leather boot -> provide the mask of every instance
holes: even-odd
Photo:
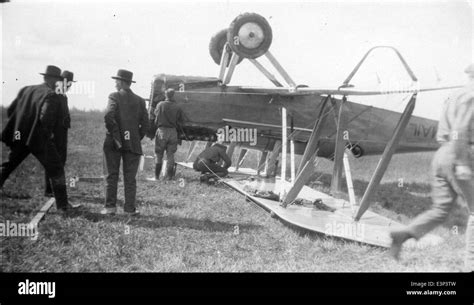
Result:
[[[413,237],[410,232],[406,229],[402,229],[393,230],[390,232],[390,236],[392,239],[392,241],[389,254],[396,260],[399,260],[400,256],[401,249],[404,242]]]
[[[213,175],[208,173],[205,173],[201,174],[200,178],[200,182],[203,183],[209,183],[209,180],[212,176]]]
[[[56,202],[56,206],[58,210],[67,210],[69,206],[67,192],[64,175],[56,178],[51,178],[52,190],[53,188],[54,195]]]
[[[174,170],[173,166],[167,166],[166,173],[166,178],[164,179],[169,180],[173,180],[174,176]]]
[[[159,180],[160,175],[162,168],[162,163],[159,163],[155,164],[155,179],[158,180]]]

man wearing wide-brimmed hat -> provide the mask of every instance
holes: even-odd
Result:
[[[432,198],[433,204],[431,208],[417,217],[407,228],[391,231],[392,242],[391,253],[397,259],[403,243],[410,238],[418,239],[436,227],[444,222],[458,197],[463,198],[466,203],[470,214],[466,231],[466,242],[465,265],[466,271],[474,271],[474,178],[473,174],[474,168],[474,136],[473,132],[474,122],[474,64],[470,64],[465,70],[469,79],[468,84],[461,89],[455,92],[446,100],[438,126],[437,139],[441,146],[434,156],[432,163],[433,174],[432,189]]]
[[[106,180],[105,208],[101,212],[101,214],[115,214],[117,210],[116,206],[117,198],[117,187],[121,159],[123,162],[124,188],[125,197],[124,212],[131,215],[139,214],[135,205],[136,195],[136,177],[142,152],[141,141],[149,128],[149,124],[146,107],[145,100],[132,92],[130,88],[133,76],[132,72],[125,70],[118,70],[117,75],[112,77],[115,80],[117,92],[110,93],[105,116],[105,123],[107,131],[103,149],[105,158]]]
[[[62,82],[56,87],[56,92],[58,95],[59,103],[56,116],[57,118],[53,131],[54,136],[53,140],[59,153],[60,159],[64,166],[65,166],[67,155],[68,129],[71,127],[70,121],[71,122],[69,109],[68,104],[68,98],[66,93],[75,81],[74,80],[74,73],[66,70],[61,73]],[[45,196],[53,197],[53,193],[51,183],[47,173],[45,171]]]
[[[44,167],[51,180],[53,193],[56,200],[56,205],[59,212],[66,212],[71,206],[68,201],[66,187],[64,168],[57,150],[56,146],[53,141],[54,136],[53,131],[57,121],[57,111],[59,103],[58,97],[55,93],[55,88],[56,84],[61,78],[61,70],[55,66],[47,66],[45,73],[40,73],[44,78],[44,83],[39,85],[29,86],[22,88],[16,98],[9,107],[7,112],[8,118],[1,135],[1,140],[11,149],[7,159],[0,167],[0,188],[2,188],[5,181],[9,176],[26,157],[31,153],[35,156]]]

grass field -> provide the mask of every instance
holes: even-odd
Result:
[[[103,217],[99,213],[104,201],[103,184],[81,183],[68,189],[71,200],[84,205],[79,211],[66,218],[56,215],[53,207],[40,224],[37,241],[20,237],[0,237],[1,255],[1,272],[102,272],[224,272],[271,271],[308,272],[462,271],[465,219],[463,207],[457,207],[445,224],[434,231],[445,240],[440,246],[403,251],[401,262],[393,261],[384,249],[359,244],[300,231],[285,225],[254,204],[246,201],[243,196],[223,186],[207,186],[199,184],[197,174],[190,170],[179,168],[178,173],[185,183],[139,182],[137,198],[142,215],[134,219],[123,215]],[[415,153],[395,156],[376,195],[371,209],[381,214],[405,223],[430,206],[429,189],[431,153]],[[105,133],[102,112],[73,111],[66,176],[102,176],[102,145]],[[12,175],[5,185],[7,192],[31,195],[30,199],[1,198],[1,221],[29,222],[46,200],[43,196],[43,169],[31,155]],[[360,198],[378,161],[378,156],[351,160],[356,195]],[[310,185],[321,190],[328,190],[330,180],[331,162],[322,159],[319,168]],[[189,144],[183,141],[176,159],[182,161]],[[144,148],[147,155],[153,155],[153,143],[146,138]],[[256,154],[249,157],[244,166],[256,166]],[[119,204],[123,204],[123,184],[119,183]],[[2,161],[9,149],[2,145]],[[152,168],[148,167],[143,175],[152,176]]]

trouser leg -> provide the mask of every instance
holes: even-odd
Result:
[[[162,168],[162,163],[156,163],[155,166],[155,179],[157,180],[159,179]]]
[[[167,150],[166,154],[167,158],[167,171],[171,169],[173,169],[175,161],[174,156],[174,152]]]
[[[460,191],[457,185],[453,174],[454,162],[452,153],[449,145],[443,145],[435,154],[431,165],[432,171],[431,197],[433,204],[431,208],[415,218],[413,222],[407,228],[411,236],[419,239],[437,226],[441,224],[445,221],[451,210],[454,206]]]
[[[456,189],[458,189],[460,193],[459,195],[465,200],[466,204],[469,209],[471,214],[474,213],[474,177],[469,180],[457,180],[456,178],[455,185]]]
[[[163,132],[162,132],[161,128],[158,128],[155,138],[155,179],[158,180],[162,169],[163,159],[163,158],[165,151],[166,145],[166,141],[164,138]]]
[[[139,165],[140,159],[140,155],[128,152],[122,153],[123,158],[123,162],[124,184],[125,198],[124,211],[129,212],[135,212],[136,189],[137,185],[136,184],[136,177]]]
[[[13,146],[10,151],[8,155],[7,160],[1,164],[0,169],[0,188],[2,187],[9,176],[21,163],[30,153],[30,150],[25,146]]]
[[[436,227],[444,222],[455,204],[455,201],[457,197],[456,193],[447,179],[442,177],[436,176],[432,185],[432,200],[433,204],[431,208],[415,218],[412,223],[408,226],[408,230],[412,236],[418,239],[420,238]]]
[[[52,188],[51,182],[50,178],[46,172],[46,170],[44,174],[45,190],[44,194],[48,196],[53,193]]]
[[[61,161],[62,161],[64,166],[65,166],[67,159],[67,150],[68,134],[66,130],[65,134],[65,138],[64,143],[62,146],[62,147],[59,152],[61,157]]]
[[[64,175],[64,188],[62,185],[62,178],[58,180],[59,185],[56,187],[60,189],[60,193],[65,193],[67,189],[66,183],[65,172],[66,154],[68,153],[64,150],[59,150],[59,158],[61,163],[63,167]],[[45,170],[45,176],[48,179],[44,182],[46,183],[45,194],[50,194],[54,193],[53,188],[53,182],[51,177],[49,177],[47,172]],[[57,190],[56,193],[58,192]]]
[[[175,163],[174,154],[176,150],[173,151],[173,149],[167,149],[166,153],[167,157],[166,172],[166,178],[169,179],[173,179],[175,172]]]
[[[214,174],[220,177],[224,177],[228,175],[228,170],[223,167],[216,164],[208,164],[209,168],[211,169]]]
[[[56,147],[57,151],[59,155],[59,159],[64,169],[67,157],[67,129],[63,134],[59,135],[59,139],[54,139],[57,141],[53,141]],[[48,196],[52,194],[53,193],[51,179],[45,171],[45,195]]]
[[[474,180],[472,176],[470,180],[456,180],[457,185],[461,192],[461,195],[465,200],[470,212],[467,225],[466,232],[465,265],[466,271],[470,272],[474,271],[474,201],[473,197],[474,191]]]
[[[228,173],[227,169],[218,165],[217,164],[204,161],[197,161],[193,164],[193,168],[196,170],[201,171],[201,173],[210,173],[217,176],[221,177],[225,177]]]
[[[32,152],[33,154],[43,166],[51,182],[52,189],[56,201],[56,205],[58,209],[62,209],[67,208],[68,204],[68,200],[64,168],[62,163],[58,152],[56,147],[52,141],[48,139],[41,148]]]
[[[104,150],[105,163],[107,173],[106,178],[105,208],[112,208],[116,207],[117,197],[117,188],[118,184],[121,154],[114,146],[112,138],[107,137],[104,143]]]
[[[59,155],[59,159],[64,169],[67,157],[67,128],[66,130],[62,130],[59,134],[55,134],[55,139],[54,137],[53,142]],[[53,193],[51,179],[45,171],[45,195],[48,196]]]
[[[167,160],[166,177],[168,179],[173,179],[174,175],[175,164],[174,155],[175,154],[177,150],[178,142],[177,132],[175,128],[167,128],[163,130],[164,134],[165,143]]]
[[[471,213],[469,217],[467,226],[466,231],[466,241],[465,260],[465,271],[470,272],[474,271],[474,215],[471,210]]]

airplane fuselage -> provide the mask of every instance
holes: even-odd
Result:
[[[314,125],[326,97],[321,95],[284,95],[261,93],[249,93],[237,86],[221,86],[210,81],[199,84],[183,81],[166,87],[176,87],[175,100],[182,108],[187,118],[186,128],[181,136],[186,140],[209,140],[220,128],[245,129],[256,129],[257,141],[239,141],[238,145],[252,149],[265,150],[271,150],[276,140],[281,140],[282,132],[282,121],[281,110],[283,106],[287,109],[288,135],[293,131],[298,131],[294,138],[296,154],[303,154],[305,148]],[[397,112],[347,101],[344,105],[343,116],[345,123],[344,133],[346,144],[352,147],[356,146],[364,156],[382,153],[393,132],[401,114]],[[413,116],[410,120],[397,148],[397,152],[411,152],[436,150],[438,146],[436,139],[437,121]],[[331,158],[334,151],[335,143],[337,110],[341,103],[341,99],[332,97],[333,102],[326,105],[328,113],[322,130],[318,155],[322,157]],[[155,92],[159,92],[162,85],[159,78],[155,78]]]

